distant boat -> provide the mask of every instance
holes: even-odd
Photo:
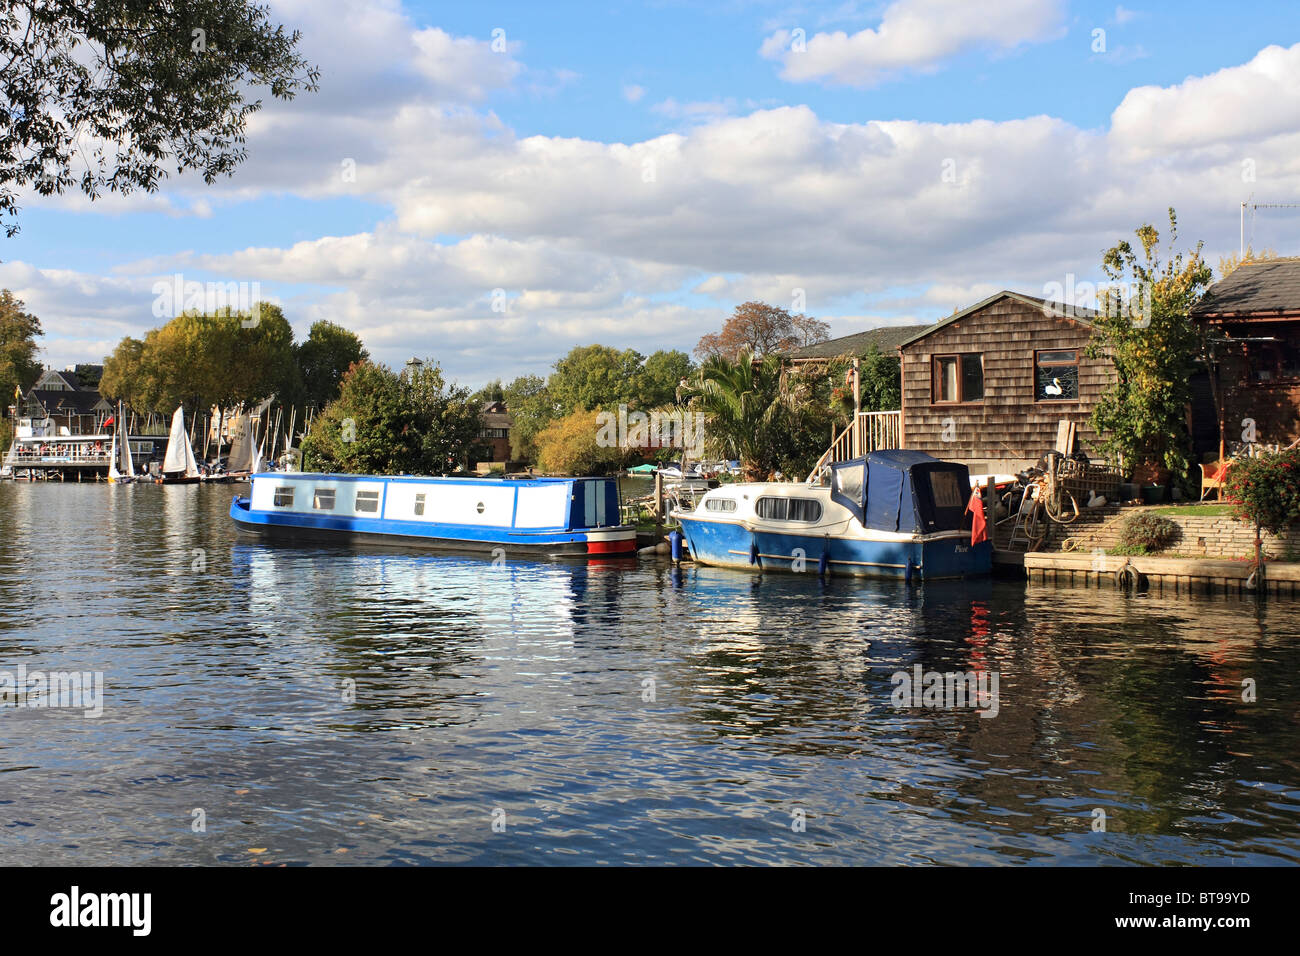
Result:
[[[260,446],[255,448],[252,431],[252,418],[246,413],[240,413],[231,424],[231,447],[225,468],[227,478],[246,479],[256,472],[261,470],[262,458]]]
[[[131,453],[129,439],[125,431],[124,410],[121,401],[114,419],[114,428],[108,474],[108,482],[113,483],[129,483],[135,480],[135,471]]]
[[[184,424],[183,407],[178,407],[174,413],[167,447],[162,467],[162,473],[157,483],[167,484],[184,483],[198,483],[202,478]]]

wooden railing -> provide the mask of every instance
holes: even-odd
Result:
[[[831,445],[814,466],[807,479],[808,484],[819,480],[824,469],[832,464],[864,456],[872,451],[901,447],[901,411],[886,411],[882,412],[860,412],[852,422],[833,440]]]

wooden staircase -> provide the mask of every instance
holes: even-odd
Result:
[[[902,437],[901,410],[878,412],[859,412],[854,419],[832,442],[828,449],[817,462],[806,479],[807,484],[819,483],[830,465],[864,456],[870,452],[882,449],[901,447]]]

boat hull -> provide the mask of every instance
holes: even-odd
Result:
[[[321,543],[395,547],[459,553],[474,552],[492,554],[593,558],[617,558],[635,556],[635,528],[630,526],[585,530],[564,530],[520,532],[502,528],[436,525],[394,520],[357,519],[348,517],[293,514],[271,514],[250,510],[248,498],[235,497],[231,504],[230,515],[240,533],[282,543]]]
[[[972,545],[969,532],[952,532],[930,535],[839,536],[768,531],[750,528],[739,522],[695,519],[678,514],[692,559],[704,564],[753,571],[774,571],[819,574],[824,554],[829,574],[916,580],[950,579],[991,574],[993,548],[988,541]]]

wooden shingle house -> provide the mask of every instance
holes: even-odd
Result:
[[[1084,353],[1092,335],[1093,311],[1004,290],[921,331],[899,344],[902,381],[902,446],[941,458],[966,462],[974,473],[1011,473],[1031,465],[1056,445],[1059,423],[1064,419],[1076,424],[1079,448],[1093,455],[1096,437],[1089,424],[1091,413],[1114,373],[1107,359],[1088,359]]]

